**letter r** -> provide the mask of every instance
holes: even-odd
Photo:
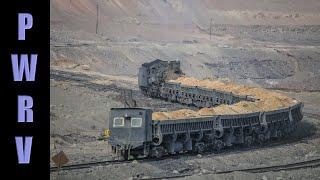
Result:
[[[25,40],[25,30],[27,29],[31,29],[31,28],[33,25],[33,16],[31,14],[27,13],[18,13],[18,40]]]
[[[33,122],[33,110],[31,109],[33,106],[33,98],[30,96],[18,96],[18,122]]]

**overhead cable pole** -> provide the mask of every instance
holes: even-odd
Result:
[[[212,29],[212,17],[210,20],[210,39],[211,41]]]
[[[96,34],[98,34],[99,18],[99,0],[97,0],[97,6],[96,19]]]

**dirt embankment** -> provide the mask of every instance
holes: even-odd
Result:
[[[246,87],[246,86],[236,84],[232,82],[223,83],[223,82],[216,80],[209,79],[201,80],[191,77],[181,77],[175,80],[171,80],[168,82],[179,83],[185,86],[196,86],[205,88],[210,89],[214,89],[227,92],[231,92],[237,95],[248,95],[253,97],[258,100],[254,102],[244,101],[234,104],[230,105],[225,105],[225,104],[210,108],[203,108],[197,111],[195,111],[188,109],[183,109],[175,111],[165,112],[153,112],[153,120],[179,119],[185,118],[206,116],[215,115],[238,114],[242,114],[255,112],[268,111],[284,108],[291,106],[297,103],[297,101],[291,98],[281,94],[261,88]]]

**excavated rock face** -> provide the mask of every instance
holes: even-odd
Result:
[[[185,118],[205,116],[215,115],[238,114],[252,113],[253,112],[270,111],[289,107],[299,102],[296,100],[288,97],[278,93],[261,88],[246,87],[246,86],[236,84],[232,82],[224,83],[217,80],[213,80],[209,79],[201,80],[191,77],[187,77],[183,76],[173,80],[168,81],[171,83],[179,83],[185,86],[196,86],[209,89],[213,89],[222,91],[227,92],[231,92],[237,95],[247,95],[251,96],[257,100],[253,102],[249,101],[241,101],[237,103],[231,105],[227,105],[223,104],[216,107],[207,108],[203,108],[197,111],[192,110],[188,109],[183,109],[175,111],[165,112],[153,112],[153,120],[179,119]]]

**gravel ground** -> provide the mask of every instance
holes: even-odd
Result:
[[[250,179],[259,179],[263,178],[272,179],[279,178],[290,179],[303,179],[307,177],[316,177],[319,169],[298,170],[273,173],[252,174],[241,172],[236,172],[225,175],[202,175],[209,172],[211,173],[232,169],[274,165],[314,159],[320,157],[320,134],[319,130],[320,124],[320,113],[317,108],[320,102],[320,93],[316,92],[298,92],[279,91],[304,102],[305,106],[304,110],[305,116],[298,129],[291,137],[282,141],[272,143],[268,146],[248,148],[236,147],[219,154],[189,155],[185,155],[174,158],[170,157],[164,160],[141,162],[103,166],[99,166],[88,169],[65,171],[60,172],[59,178],[64,179],[128,179],[134,177],[154,177],[166,175],[171,175],[183,173],[192,173],[195,175],[186,179],[209,179],[213,178],[222,179],[241,179],[247,177]],[[133,77],[103,75],[88,71],[64,71],[60,69],[52,69],[51,92],[51,156],[62,150],[67,154],[70,159],[70,164],[95,161],[109,160],[115,157],[110,151],[107,141],[99,140],[100,134],[103,128],[107,128],[107,115],[110,107],[120,107],[124,105],[117,98],[119,89],[131,88],[136,91],[136,79]],[[134,94],[134,98],[138,100],[138,104],[150,106],[156,109],[164,102],[143,97],[137,90]],[[57,172],[51,173],[52,179],[57,178]],[[166,107],[179,108],[178,105],[166,105]],[[97,85],[97,82],[101,83],[101,87]],[[104,86],[114,88],[100,88]],[[109,85],[114,83],[114,87]],[[80,76],[83,79],[79,81]],[[83,80],[85,76],[87,80]]]

